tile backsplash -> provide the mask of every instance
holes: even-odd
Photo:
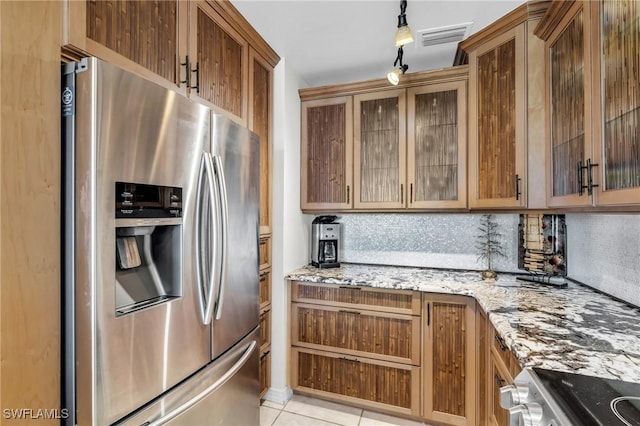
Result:
[[[478,261],[475,246],[482,214],[343,214],[337,220],[343,224],[342,262],[478,270],[484,269],[484,265]],[[569,277],[640,307],[640,219],[640,215],[576,214],[567,214],[567,260]],[[495,263],[495,270],[506,272],[523,272],[517,268],[518,232],[519,214],[495,214],[506,258],[499,258]]]
[[[482,214],[348,214],[340,216],[339,221],[342,225],[343,248],[341,257],[344,262],[459,269],[482,270],[486,267],[478,261],[475,246]],[[494,263],[494,269],[500,271],[517,272],[517,235],[519,216],[512,214],[496,214],[495,217],[506,257],[497,259]]]
[[[567,232],[568,276],[592,287],[640,307],[640,215],[626,214],[611,215],[607,214],[566,214]]]

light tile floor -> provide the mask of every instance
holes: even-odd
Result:
[[[385,415],[349,406],[299,395],[294,395],[284,406],[265,400],[260,408],[260,426],[333,426],[337,425],[344,426],[421,426],[426,424],[421,422]]]

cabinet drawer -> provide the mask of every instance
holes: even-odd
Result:
[[[357,357],[346,357],[342,355],[294,347],[292,351],[292,385],[295,391],[334,400],[343,403],[349,403],[378,410],[415,416],[419,415],[419,399],[420,367],[411,366]]]
[[[299,282],[293,281],[292,286],[292,301],[316,304],[323,304],[354,309],[368,309],[376,311],[414,315],[421,315],[421,298],[419,293],[406,290],[389,290],[366,287],[350,286],[341,286],[326,284]]]
[[[271,360],[270,346],[267,351],[261,354],[260,359],[259,371],[260,379],[260,397],[263,397],[268,390],[270,386]]]
[[[261,346],[261,350],[264,350],[271,342],[271,309],[269,308],[260,313],[260,328]]]
[[[260,271],[259,290],[259,297],[260,309],[264,309],[271,301],[271,274],[270,270]]]
[[[349,355],[369,357],[410,364],[419,365],[420,361],[420,340],[421,324],[420,317],[407,315],[360,310],[348,310],[335,307],[293,303],[292,308],[292,344],[323,350],[334,351]]]
[[[522,369],[519,362],[514,354],[499,335],[493,326],[491,329],[492,333],[492,351],[498,359],[502,362],[505,369],[510,375],[510,379],[515,378]]]
[[[269,235],[264,237],[260,237],[259,242],[259,267],[261,271],[271,266],[271,241]]]

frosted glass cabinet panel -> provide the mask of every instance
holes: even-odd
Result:
[[[595,193],[596,204],[640,204],[640,135],[638,128],[640,121],[640,3],[633,0],[608,0],[592,3],[594,28],[598,28],[594,35],[593,45],[598,47],[594,54],[594,78],[595,82],[594,111],[594,138],[601,139],[601,146],[594,154],[594,161],[598,166],[593,178],[600,181]]]
[[[591,75],[588,67],[589,59],[588,39],[585,35],[585,14],[588,18],[588,10],[584,10],[581,3],[575,3],[547,41],[548,79],[550,85],[549,102],[549,117],[550,125],[548,137],[550,144],[548,153],[551,159],[549,198],[548,205],[553,207],[560,206],[575,206],[590,205],[591,199],[590,194],[582,187],[587,184],[584,180],[586,169],[591,162],[592,142],[591,133],[588,127],[590,110],[586,106],[586,88],[590,86]]]
[[[409,188],[408,201],[408,208],[458,208],[467,206],[466,185],[466,81],[436,84],[412,88],[408,89],[408,134],[407,179]]]
[[[358,95],[354,96],[354,208],[364,209],[369,208],[401,208],[405,206],[406,192],[405,182],[406,130],[406,95],[404,89]]]

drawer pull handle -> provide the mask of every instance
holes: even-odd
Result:
[[[262,359],[266,358],[266,356],[270,354],[270,350],[262,354],[262,357],[261,355],[260,360],[264,360]]]
[[[503,386],[505,384],[505,380],[504,380],[496,374],[494,374],[494,380],[498,386]]]
[[[361,287],[353,286],[339,286],[340,289],[358,290],[362,290],[362,288]]]
[[[359,315],[362,313],[358,311],[345,310],[341,309],[337,311],[341,313],[352,314]]]
[[[507,347],[502,339],[496,334],[495,337],[495,339],[499,346],[502,352],[507,351],[508,348]]]
[[[340,359],[352,362],[359,363],[361,362],[356,358],[354,358],[352,359],[353,358],[344,357],[340,357]]]

